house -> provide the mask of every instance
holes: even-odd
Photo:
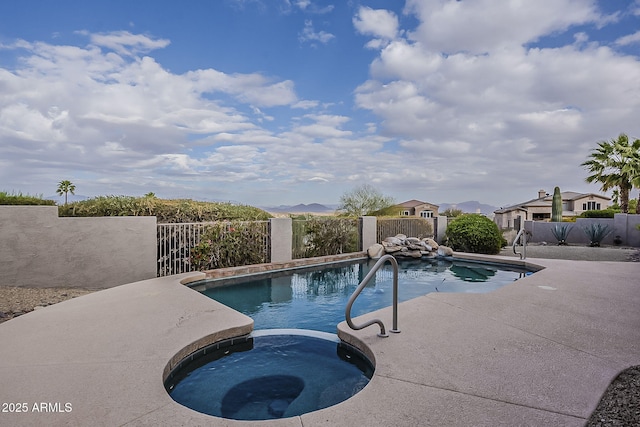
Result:
[[[425,218],[432,218],[438,216],[438,210],[439,206],[430,203],[417,200],[410,200],[394,206],[399,209],[398,215],[403,216],[416,217]]]
[[[519,221],[525,220],[542,221],[550,221],[551,217],[553,196],[547,193],[543,190],[539,190],[537,198],[531,200],[494,211],[494,220],[500,229],[519,228]],[[566,192],[561,192],[562,202],[562,217],[578,216],[583,212],[589,210],[603,210],[608,208],[611,198],[602,195],[591,193],[580,193],[568,191]]]

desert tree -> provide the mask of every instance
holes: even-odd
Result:
[[[395,202],[392,197],[383,195],[378,189],[369,184],[363,184],[343,194],[340,199],[339,211],[346,216],[360,216],[367,215],[372,213],[392,206]]]

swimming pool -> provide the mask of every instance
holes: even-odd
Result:
[[[274,273],[259,276],[197,282],[192,287],[204,294],[255,319],[255,329],[296,328],[335,333],[337,324],[343,321],[347,301],[358,285],[375,264],[376,260],[365,260],[359,262]],[[527,274],[526,270],[515,267],[439,258],[430,260],[399,260],[399,301],[404,301],[433,292],[486,293],[511,283]],[[375,277],[357,299],[352,309],[352,316],[357,316],[392,305],[392,268],[387,264],[377,272]]]
[[[227,279],[208,280],[192,283],[191,288],[253,318],[255,331],[249,336],[236,338],[227,343],[216,343],[184,358],[164,382],[166,390],[176,402],[203,413],[238,420],[262,420],[290,417],[328,407],[348,399],[367,385],[374,372],[374,365],[357,349],[340,341],[335,334],[337,324],[344,320],[346,303],[360,283],[376,264],[376,260],[362,260]],[[439,258],[430,260],[398,260],[399,302],[434,292],[486,293],[499,288],[529,274],[526,270],[512,267]],[[392,305],[393,270],[390,265],[380,268],[352,307],[351,314],[356,316]]]

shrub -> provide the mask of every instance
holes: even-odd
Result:
[[[607,209],[605,210],[592,210],[584,211],[580,216],[580,217],[585,218],[614,218],[615,210],[613,209]]]
[[[200,271],[212,269],[264,263],[269,261],[269,256],[266,252],[268,235],[263,223],[251,222],[231,221],[233,222],[221,222],[208,226],[201,236],[200,243],[191,249],[189,261],[193,268]]]
[[[14,193],[0,192],[0,205],[42,205],[55,206],[55,201],[43,199],[41,195],[37,195],[33,196],[29,195],[24,195],[20,192],[18,193]]]
[[[358,250],[358,236],[357,220],[337,218],[325,218],[315,217],[306,222],[306,232],[305,241],[306,251],[305,256],[310,257],[332,255],[344,253],[354,252]]]
[[[501,248],[505,243],[504,239],[496,224],[488,218],[482,215],[476,214],[464,214],[454,219],[448,226],[445,236],[446,245],[455,250],[472,253],[495,254],[499,253]]]

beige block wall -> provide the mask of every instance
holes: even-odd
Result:
[[[59,218],[57,206],[0,206],[0,285],[26,287],[68,287],[107,288],[140,280],[156,277],[157,250],[156,217]]]

